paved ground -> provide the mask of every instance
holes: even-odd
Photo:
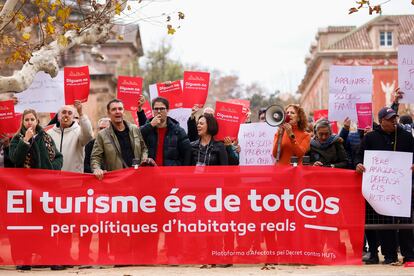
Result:
[[[372,276],[407,275],[414,276],[414,267],[409,268],[401,266],[380,265],[362,266],[330,266],[278,265],[265,270],[259,265],[237,265],[227,268],[218,268],[200,269],[199,266],[141,266],[114,268],[110,267],[87,269],[72,268],[62,271],[51,271],[48,269],[34,269],[31,271],[17,271],[12,267],[0,267],[0,276],[25,275],[45,275],[49,276],[62,275],[72,275],[123,276],[138,276],[178,275],[207,275],[211,276],[232,275],[247,275],[251,276],[258,275],[279,275],[277,276],[294,275],[335,276],[345,276],[368,275]]]

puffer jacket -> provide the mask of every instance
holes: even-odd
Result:
[[[179,123],[171,117],[167,117],[167,129],[164,140],[163,151],[163,166],[186,166],[190,165],[191,153],[191,147],[190,142],[184,129],[180,127]],[[157,128],[152,126],[150,123],[152,119],[150,119],[145,125],[140,128],[143,137],[146,144],[148,148],[148,153],[149,157],[155,160],[158,144],[158,135]]]

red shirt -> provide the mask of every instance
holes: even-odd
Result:
[[[157,153],[156,151],[155,161],[158,166],[163,166],[163,162],[164,156],[163,157],[164,149],[164,139],[166,134],[167,128],[157,128],[158,134]]]

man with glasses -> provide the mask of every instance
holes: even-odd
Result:
[[[47,132],[53,139],[58,149],[63,155],[63,164],[62,171],[67,171],[83,173],[84,157],[84,147],[93,137],[93,135],[91,123],[86,114],[83,113],[82,108],[82,103],[78,100],[76,100],[73,106],[66,105],[60,108],[58,115],[58,122],[50,129]],[[77,115],[80,118],[78,123],[75,119]]]
[[[157,97],[152,102],[153,118],[148,121],[145,125],[141,127],[141,132],[144,138],[144,140],[148,148],[148,154],[150,158],[154,159],[156,164],[159,166],[175,166],[190,165],[191,151],[191,147],[190,142],[184,129],[180,127],[179,123],[171,117],[168,117],[169,103],[167,99],[161,97]]]

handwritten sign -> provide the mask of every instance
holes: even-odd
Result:
[[[180,125],[186,132],[186,134],[188,130],[187,125],[187,121],[191,114],[192,109],[190,108],[179,108],[170,110],[169,109],[168,116],[176,120]]]
[[[342,121],[348,116],[352,121],[357,121],[356,103],[372,102],[372,89],[373,85],[372,78],[372,66],[330,66],[329,85],[329,120],[334,121]]]
[[[358,122],[358,129],[364,129],[367,127],[373,128],[372,127],[373,123],[372,104],[373,103],[358,103],[357,102],[356,107]]]
[[[80,67],[64,67],[64,80],[65,100],[65,104],[73,104],[75,100],[80,100],[81,102],[85,102],[88,100],[90,85],[90,79],[89,70],[88,66],[84,66]]]
[[[411,167],[412,163],[413,153],[386,151],[365,151],[364,158],[364,165],[366,170],[363,175],[362,192],[364,197],[378,214],[390,216],[411,217],[412,174]]]
[[[17,105],[15,105],[15,112],[22,113],[26,109],[30,108],[40,112],[55,113],[61,107],[65,104],[64,99],[64,75],[63,71],[59,71],[57,76],[54,78],[50,77],[50,75],[43,72],[38,72],[35,77],[33,82],[30,87],[26,90],[20,93],[16,94],[18,101]]]
[[[117,93],[117,98],[123,101],[125,110],[137,111],[138,107],[138,100],[142,93],[142,85],[143,79],[140,77],[118,76]]]
[[[274,159],[272,155],[273,140],[276,132],[277,128],[271,126],[266,123],[259,123],[241,124],[240,127],[238,137],[239,144],[241,148],[240,157],[239,159],[240,165],[274,165]]]
[[[399,101],[402,103],[414,103],[414,45],[398,45],[398,80],[400,89],[405,93],[403,98]]]

